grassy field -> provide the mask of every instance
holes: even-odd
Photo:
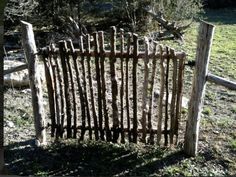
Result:
[[[7,89],[5,93],[5,119],[13,121],[16,127],[6,130],[6,159],[7,167],[11,174],[20,175],[71,175],[94,176],[196,176],[227,176],[236,174],[236,92],[228,90],[220,86],[208,82],[207,87],[202,116],[199,149],[199,155],[194,158],[188,158],[182,152],[182,146],[181,142],[176,149],[163,148],[155,146],[148,146],[140,144],[113,144],[101,142],[92,142],[90,141],[79,144],[74,140],[58,142],[49,147],[41,148],[37,148],[33,146],[33,133],[32,116],[30,116],[30,92],[27,91]],[[216,26],[209,69],[214,74],[236,81],[236,9],[224,9],[220,10],[207,10],[202,19],[213,24]],[[179,50],[183,50],[188,53],[188,60],[194,60],[196,47],[197,33],[199,22],[195,22],[186,34],[184,44],[180,46],[172,45]],[[186,66],[185,96],[189,98],[193,70],[192,68]]]

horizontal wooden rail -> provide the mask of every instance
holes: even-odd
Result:
[[[214,75],[210,73],[208,73],[207,77],[207,81],[209,81],[219,85],[221,85],[227,88],[232,90],[236,90],[236,83],[228,80],[224,78]]]
[[[122,53],[120,51],[116,51],[115,54],[115,58],[122,58],[120,57],[127,58],[133,58],[134,56],[134,54],[132,53],[128,54],[127,50]],[[83,54],[79,49],[75,49],[76,54],[79,56],[95,57],[96,55],[97,54],[93,51],[90,51],[89,53],[85,51]],[[175,54],[175,58],[178,59],[182,59],[186,58],[186,55],[188,55],[184,52],[176,52]],[[155,53],[157,54],[152,53],[148,55],[149,58],[159,58],[160,60],[161,56],[160,53]],[[146,56],[145,52],[143,51],[139,51],[138,54],[138,58],[140,59],[144,59]],[[111,51],[105,50],[103,54],[105,57],[109,58],[111,55]],[[48,52],[47,48],[41,48],[39,54],[44,53],[42,54],[47,54]],[[162,58],[166,58],[173,57],[172,54],[168,54],[164,52],[163,53]],[[59,54],[59,50],[57,47],[54,52]]]
[[[77,126],[76,129],[78,130],[82,130],[82,129],[86,131],[91,130],[98,130],[94,127],[93,127],[85,126],[87,127]],[[124,128],[123,130],[120,128],[117,130],[121,132],[122,131],[127,133],[128,132],[133,131],[133,129],[129,129],[131,130],[129,131],[128,128]],[[164,131],[166,130],[162,130],[161,134],[162,133],[163,134],[167,133],[168,135],[170,132],[170,130]],[[143,131],[143,129],[139,129],[141,128],[137,129],[137,133],[142,133]],[[152,133],[155,134],[157,134],[157,129],[152,129]],[[53,127],[50,123],[49,125],[48,123],[47,128],[49,127]],[[146,129],[147,133],[151,133],[151,132],[148,128],[147,131]],[[64,126],[63,129],[67,129],[67,126]],[[114,131],[113,127],[112,129],[111,127],[110,131]],[[101,130],[105,131],[106,129],[104,128]],[[73,129],[74,129],[74,126],[70,127]],[[56,129],[56,126],[55,127]]]

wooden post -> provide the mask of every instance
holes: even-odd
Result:
[[[91,141],[92,138],[91,122],[91,119],[89,105],[87,93],[86,75],[84,60],[85,60],[84,53],[85,53],[83,41],[83,36],[80,36],[80,44],[81,58],[81,62],[80,60],[82,71],[82,77],[84,92],[85,103],[86,109],[87,121],[89,129],[89,137]]]
[[[133,66],[132,70],[133,78],[132,82],[133,86],[133,142],[136,143],[137,143],[137,130],[138,126],[137,113],[137,71],[138,55],[138,46],[139,48],[138,41],[138,36],[137,34],[133,34],[134,51],[133,52],[134,56],[133,61]]]
[[[93,116],[93,120],[95,129],[95,139],[97,140],[99,139],[98,134],[98,127],[97,116],[95,107],[95,103],[93,87],[91,71],[91,67],[90,62],[91,58],[90,56],[91,52],[90,41],[90,36],[88,33],[86,36],[87,45],[86,49],[87,55],[87,60],[86,58],[87,63],[88,73],[89,84],[91,99],[91,104]]]
[[[170,127],[170,145],[173,145],[173,140],[174,132],[175,132],[174,130],[176,123],[175,124],[176,120],[176,114],[175,114],[176,112],[175,107],[176,107],[177,85],[177,77],[178,71],[177,60],[175,56],[175,51],[172,49],[170,49],[170,53],[172,58],[173,66],[172,84],[172,95],[170,109],[170,120],[171,118]]]
[[[123,104],[124,88],[124,71],[123,67],[124,57],[123,58],[124,50],[124,30],[122,29],[120,29],[120,40],[121,50],[120,48],[121,55],[121,59],[120,57],[121,61],[120,60],[121,64],[120,67],[121,73],[121,78],[120,95],[120,107],[121,107],[120,111],[121,119],[120,117],[121,129],[121,143],[125,143],[124,125],[124,111]]]
[[[98,110],[98,122],[100,134],[100,139],[103,140],[104,140],[103,122],[102,105],[102,93],[101,78],[99,62],[99,52],[100,54],[99,47],[98,34],[97,32],[93,34],[94,40],[95,56],[95,62],[96,72],[97,88],[97,92],[98,98],[97,96]]]
[[[149,56],[148,58],[149,52],[149,45],[148,40],[149,39],[145,38],[145,51],[144,68],[144,78],[143,87],[142,104],[142,120],[141,118],[142,126],[142,142],[145,143],[146,143],[146,136],[147,132],[146,128],[146,123],[147,109],[147,104],[148,88],[149,71]]]
[[[71,138],[72,136],[71,122],[72,116],[71,110],[72,106],[70,101],[71,101],[70,87],[69,82],[69,77],[67,63],[66,65],[67,61],[66,57],[67,49],[66,42],[64,41],[60,41],[59,44],[59,50],[61,63],[63,76],[64,85],[65,101],[66,111],[67,133],[67,138]],[[62,124],[63,126],[63,123]]]
[[[160,81],[160,94],[158,104],[158,117],[157,134],[157,144],[161,145],[160,144],[162,133],[162,127],[163,111],[163,102],[164,92],[165,84],[164,86],[165,72],[164,62],[163,53],[163,48],[160,44],[159,48],[160,56],[160,78],[161,76]]]
[[[151,93],[149,101],[148,116],[148,128],[150,132],[150,144],[154,144],[154,136],[152,124],[152,116],[154,100],[153,97],[154,99],[154,91],[153,93],[154,88],[156,72],[157,64],[157,58],[155,57],[157,52],[157,42],[154,42],[153,56],[152,61],[152,70],[150,84],[150,95]]]
[[[111,132],[109,126],[109,120],[107,104],[106,93],[106,83],[105,66],[105,57],[104,38],[104,32],[102,31],[101,30],[98,34],[99,39],[100,55],[100,63],[101,77],[102,95],[103,111],[105,122],[106,139],[107,141],[111,141]]]
[[[42,144],[42,145],[46,144],[46,139],[45,118],[45,114],[42,101],[43,101],[43,94],[41,80],[40,76],[41,74],[37,67],[38,65],[38,58],[36,54],[37,52],[34,36],[33,29],[32,25],[26,22],[22,21],[21,20],[22,32],[22,40],[26,58],[28,63],[29,77],[31,90],[34,119],[36,134],[36,144],[38,145]]]
[[[188,112],[188,118],[186,128],[184,149],[185,153],[191,156],[196,156],[197,152],[198,144],[199,131],[200,119],[201,112],[205,89],[206,78],[208,70],[208,65],[209,61],[212,42],[214,30],[214,26],[210,24],[203,22],[200,25],[199,32],[197,48],[196,59],[196,66],[194,74],[191,97]]]
[[[4,166],[5,162],[4,164],[4,78],[3,74],[4,66],[4,59],[3,61],[4,55],[3,51],[4,35],[4,25],[3,21],[4,17],[4,8],[6,4],[7,0],[1,0],[0,5],[0,174],[3,174]]]
[[[82,121],[81,133],[80,140],[82,141],[84,139],[85,129],[86,122],[85,121],[86,116],[85,109],[85,105],[84,90],[83,90],[80,78],[80,74],[78,65],[77,64],[77,55],[76,53],[73,45],[72,42],[69,42],[69,48],[70,48],[73,59],[73,63],[75,71],[76,76],[76,80],[79,93],[80,105]],[[72,136],[76,137],[77,133],[77,121],[78,120],[74,119],[74,135]]]
[[[168,113],[169,115],[168,109],[169,105],[168,107],[169,93],[169,68],[170,58],[168,57],[169,53],[169,49],[170,48],[166,47],[166,51],[167,57],[166,65],[165,86],[166,86],[165,89],[166,93],[165,98],[165,116],[164,131],[164,145],[167,146],[168,144],[168,132],[167,134],[168,126],[168,121],[169,117]]]
[[[54,95],[55,89],[53,87],[53,81],[52,72],[51,67],[52,69],[52,62],[51,64],[49,57],[48,52],[47,50],[47,54],[45,50],[45,53],[43,54],[43,58],[45,73],[45,75],[47,87],[48,96],[49,106],[50,117],[52,126],[51,127],[51,137],[54,137],[55,133],[55,129],[56,121],[55,116],[56,118],[55,105],[55,99]]]
[[[127,116],[127,122],[128,134],[129,142],[133,141],[132,140],[131,135],[132,135],[131,133],[130,118],[129,103],[129,95],[130,97],[129,92],[129,57],[131,49],[131,33],[128,33],[127,47],[127,51],[126,66],[126,74],[125,72],[126,76],[126,83],[125,88],[126,96],[125,94],[126,98],[126,109],[127,113],[126,118]]]
[[[116,60],[115,56],[116,52],[116,29],[113,25],[113,27],[111,27],[111,48],[110,65],[110,69],[111,81],[112,99],[112,109],[113,127],[113,142],[116,143],[119,137],[119,117],[117,101],[118,93],[118,85],[116,77],[116,70],[115,66]]]

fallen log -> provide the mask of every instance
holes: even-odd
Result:
[[[16,72],[17,72],[27,69],[28,65],[27,64],[23,64],[18,66],[5,70],[4,71],[4,75],[10,74]]]
[[[221,77],[214,75],[210,73],[208,73],[207,76],[207,81],[209,81],[219,85],[221,85],[227,88],[232,90],[236,90],[236,82],[233,82]]]

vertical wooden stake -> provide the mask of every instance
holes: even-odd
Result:
[[[154,56],[156,56],[157,48],[157,42],[154,42],[153,56],[152,61],[152,72],[150,84],[150,94],[151,94],[150,96],[148,114],[148,128],[150,132],[150,144],[154,144],[154,134],[152,126],[152,116],[154,100],[153,99],[154,95],[153,90],[154,90],[155,78],[156,74],[157,58]]]
[[[160,44],[159,48],[160,54],[160,74],[161,78],[160,81],[160,95],[158,105],[158,112],[159,110],[158,114],[157,137],[157,144],[161,145],[160,144],[162,133],[162,127],[163,111],[163,100],[164,94],[165,82],[164,84],[165,74],[164,62],[163,53],[163,48]]]
[[[144,68],[144,80],[143,87],[142,104],[142,121],[141,119],[142,125],[142,142],[145,143],[146,143],[146,136],[147,132],[146,128],[146,119],[148,110],[147,105],[148,86],[149,70],[149,57],[148,59],[149,51],[149,45],[148,40],[149,39],[145,38],[145,51]]]
[[[94,39],[95,55],[96,74],[97,86],[98,102],[98,116],[99,124],[100,136],[101,140],[104,140],[103,122],[102,107],[102,97],[101,78],[99,62],[99,46],[98,37],[98,33],[94,33],[93,35]]]
[[[80,44],[81,58],[81,62],[82,74],[82,78],[84,90],[84,94],[86,109],[87,119],[89,130],[89,137],[91,141],[92,138],[92,134],[91,123],[91,119],[89,105],[87,93],[86,75],[84,60],[85,60],[84,53],[85,53],[83,41],[83,36],[80,36]]]
[[[197,152],[198,145],[199,131],[199,126],[201,117],[199,116],[201,115],[203,99],[204,97],[206,78],[208,70],[208,64],[209,62],[212,43],[214,30],[214,26],[210,24],[203,22],[200,24],[199,33],[197,46],[196,61],[196,66],[194,74],[193,82],[192,87],[192,91],[188,112],[188,118],[186,127],[185,140],[184,149],[185,153],[191,156],[196,156]]]
[[[77,127],[76,128],[77,124],[77,104],[76,93],[74,79],[73,75],[74,77],[73,67],[72,67],[70,55],[69,50],[68,50],[66,55],[67,61],[67,65],[69,73],[69,75],[71,83],[71,88],[72,102],[73,112],[73,116],[74,122],[73,120],[74,125],[73,123],[74,129],[73,127],[74,131],[73,138],[76,138],[76,131],[75,131]],[[67,42],[67,46],[69,47],[70,50],[70,45],[73,45],[71,40],[68,40]],[[73,56],[73,53],[72,54]]]
[[[176,135],[176,139],[175,144],[176,146],[178,142],[178,133],[179,125],[179,121],[181,118],[182,101],[183,93],[183,82],[184,74],[185,60],[186,56],[183,57],[183,58],[179,60],[179,64],[178,69],[179,70],[178,74],[177,78],[178,76],[178,83],[177,88],[178,86],[177,92],[176,109],[176,115],[174,129],[174,135]]]
[[[41,74],[37,67],[39,63],[38,58],[36,54],[37,50],[34,37],[33,29],[32,25],[26,22],[22,21],[21,20],[22,32],[22,40],[28,65],[30,83],[32,98],[33,111],[36,134],[36,140],[38,145],[43,144],[41,145],[46,144],[46,134],[45,123],[46,125],[45,118],[45,114],[42,101],[43,101],[43,96],[42,85],[40,76]]]
[[[122,29],[120,29],[120,40],[121,50],[120,48],[121,56],[121,63],[120,67],[121,73],[121,79],[120,94],[120,98],[121,114],[120,112],[121,116],[121,143],[125,143],[124,125],[124,111],[123,104],[124,88],[124,71],[123,67],[124,57],[123,58],[124,50],[124,30]]]
[[[166,91],[165,106],[165,117],[164,132],[164,141],[165,139],[164,145],[167,146],[168,144],[168,135],[167,131],[168,129],[168,118],[169,120],[168,110],[169,104],[168,106],[169,92],[169,67],[170,59],[168,55],[169,55],[169,49],[170,48],[166,47],[167,60],[166,65],[166,73],[165,84],[166,88],[165,86]]]
[[[57,76],[58,82],[58,87],[59,85],[58,92],[59,90],[58,101],[59,104],[58,104],[60,112],[61,113],[57,112],[58,120],[61,122],[57,122],[57,130],[56,134],[57,136],[59,135],[62,139],[64,131],[63,127],[64,125],[65,111],[64,94],[65,96],[63,89],[62,71],[61,66],[59,60],[59,58],[57,54],[55,54],[54,53],[53,58],[55,65],[55,71],[54,75]],[[53,45],[51,47],[53,53],[55,50],[55,45]],[[56,83],[53,84],[56,85]]]
[[[128,137],[130,143],[132,140],[132,136],[131,138],[132,132],[131,134],[130,118],[129,103],[129,96],[130,98],[129,91],[129,61],[131,46],[131,33],[128,33],[127,49],[126,65],[126,83],[125,88],[126,96],[125,94],[126,99],[126,103],[127,119]]]
[[[77,55],[76,53],[72,42],[70,42],[69,45],[69,47],[71,51],[73,59],[73,63],[75,71],[76,76],[76,80],[79,93],[80,104],[81,110],[82,124],[80,140],[82,141],[84,138],[85,131],[85,127],[86,121],[85,123],[86,116],[85,109],[85,102],[84,93],[83,95],[84,90],[83,90],[80,78],[80,74],[79,69],[77,63]],[[77,121],[78,120],[74,119],[74,135],[72,136],[76,137],[77,131]]]
[[[51,44],[49,49],[52,53],[49,59],[52,66],[52,78],[53,76],[52,82],[53,80],[54,96],[55,99],[56,121],[56,139],[60,138],[59,137],[61,132],[60,127],[61,118],[60,111],[60,92],[59,94],[60,88],[58,88],[60,84],[59,80],[59,76],[57,76],[57,67],[55,59],[56,61],[57,59],[57,55],[55,53],[55,45],[53,44]]]
[[[52,72],[51,67],[52,69],[52,63],[50,62],[49,55],[45,53],[43,55],[44,68],[45,70],[45,75],[47,87],[48,96],[50,116],[52,126],[51,127],[51,137],[54,137],[55,133],[56,119],[55,105],[55,101],[54,92],[55,92],[53,86],[53,79]]]
[[[171,118],[170,127],[170,145],[174,144],[173,143],[173,137],[175,132],[176,118],[176,109],[175,111],[176,106],[176,102],[177,88],[177,71],[178,73],[177,66],[177,58],[175,56],[175,52],[172,48],[170,51],[170,52],[172,59],[173,64],[173,68],[172,85],[172,95],[170,109],[170,120]]]
[[[111,141],[111,132],[109,126],[109,120],[107,107],[106,92],[106,88],[105,65],[105,58],[104,39],[104,33],[105,32],[101,31],[97,34],[99,35],[99,39],[100,55],[101,78],[102,90],[102,95],[103,111],[105,122],[106,139],[107,141]]]
[[[138,112],[137,107],[137,71],[138,55],[138,36],[137,34],[133,34],[134,51],[133,52],[134,56],[133,61],[133,71],[132,69],[133,77],[133,81],[132,79],[133,83],[133,142],[136,143],[137,143],[137,130],[138,126],[137,115],[137,110]]]
[[[70,100],[71,102],[71,98],[69,84],[68,68],[66,62],[67,64],[66,52],[67,54],[67,49],[66,42],[64,41],[60,41],[59,45],[60,55],[62,70],[63,74],[64,86],[65,100],[67,124],[67,138],[71,138],[72,137],[71,120],[72,116],[71,111],[72,106]]]
[[[116,71],[115,66],[116,60],[115,56],[116,50],[116,29],[113,25],[113,27],[111,27],[111,49],[110,66],[111,81],[112,99],[112,107],[113,125],[113,129],[114,133],[113,134],[113,142],[117,142],[117,141],[119,137],[119,125],[118,110],[117,101],[118,91],[118,87],[116,77]]]
[[[93,118],[95,130],[95,139],[97,140],[99,139],[98,132],[98,127],[97,116],[95,106],[94,94],[93,87],[92,79],[91,70],[90,59],[91,61],[90,52],[91,52],[90,49],[90,36],[88,33],[86,36],[87,48],[86,46],[87,57],[87,61],[86,59],[87,63],[88,73],[89,84],[91,99]]]
[[[0,5],[0,174],[3,174],[5,162],[4,161],[4,54],[2,48],[3,50],[4,38],[4,10],[7,0],[1,0]]]

